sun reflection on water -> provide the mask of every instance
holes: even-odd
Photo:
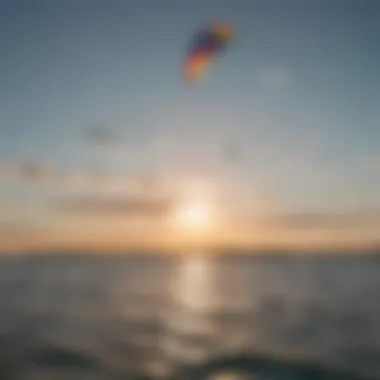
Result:
[[[217,306],[217,297],[214,285],[213,271],[213,267],[207,258],[199,254],[192,254],[181,258],[171,286],[171,296],[173,301],[171,309],[167,311],[164,320],[165,332],[161,338],[161,349],[163,354],[172,366],[178,364],[189,363],[207,359],[212,349],[216,326],[212,319],[212,312]]]
[[[160,316],[160,322],[161,328],[158,340],[158,349],[160,357],[157,361],[156,374],[169,374],[177,368],[190,364],[197,364],[226,354],[230,354],[242,351],[248,347],[249,311],[252,307],[254,302],[252,295],[252,283],[242,271],[240,276],[231,278],[226,276],[230,263],[221,261],[209,255],[196,252],[180,257],[174,265],[174,270],[170,282],[169,292],[170,294],[167,307]]]
[[[215,287],[213,265],[207,258],[201,255],[192,255],[183,259],[179,267],[178,274],[176,281],[176,285],[173,289],[173,296],[177,304],[182,306],[184,308],[200,312],[205,311],[205,312],[209,311],[217,306],[217,293]]]

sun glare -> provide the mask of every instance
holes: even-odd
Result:
[[[207,229],[212,223],[212,214],[211,205],[204,201],[191,201],[183,204],[179,206],[176,215],[176,220],[179,226],[187,230],[202,230]]]
[[[212,245],[218,237],[221,226],[221,220],[220,207],[218,199],[218,192],[214,183],[204,180],[188,180],[181,188],[180,196],[177,200],[176,205],[173,209],[168,220],[170,235],[169,239],[172,244],[179,247],[188,249],[190,245],[192,249]]]

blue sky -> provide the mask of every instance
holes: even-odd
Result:
[[[245,180],[256,193],[269,194],[291,211],[372,208],[380,206],[380,132],[379,123],[380,53],[378,47],[380,5],[377,0],[196,0],[189,2],[178,0],[56,0],[2,0],[0,4],[0,161],[12,162],[29,159],[67,170],[89,170],[100,166],[127,173],[163,171],[166,166],[186,160],[198,167],[209,167]],[[197,86],[189,87],[180,80],[181,69],[187,44],[202,23],[209,20],[228,20],[237,27],[238,38],[231,48],[215,63],[205,81]],[[104,155],[89,144],[85,137],[91,127],[98,124],[110,126],[118,138],[111,155],[103,162]],[[229,141],[237,142],[242,148],[242,159],[234,169],[219,164],[221,146]],[[11,189],[3,184],[1,195],[31,197],[14,184]]]

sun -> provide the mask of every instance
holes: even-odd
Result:
[[[176,221],[179,227],[189,231],[199,231],[208,229],[212,225],[213,219],[213,211],[210,203],[203,200],[203,201],[197,200],[199,201],[189,201],[184,203],[180,205],[176,211],[175,216]]]
[[[198,249],[211,246],[218,238],[221,227],[221,220],[220,207],[217,189],[214,184],[209,181],[189,180],[181,186],[179,194],[168,217],[167,222],[170,243],[183,249]]]

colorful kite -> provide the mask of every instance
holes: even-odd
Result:
[[[226,48],[230,44],[234,37],[235,33],[234,27],[230,23],[214,22],[203,28],[195,37],[192,42],[186,58],[183,70],[184,70],[183,74],[186,81],[191,82],[197,82],[203,78],[210,66],[214,61]]]

